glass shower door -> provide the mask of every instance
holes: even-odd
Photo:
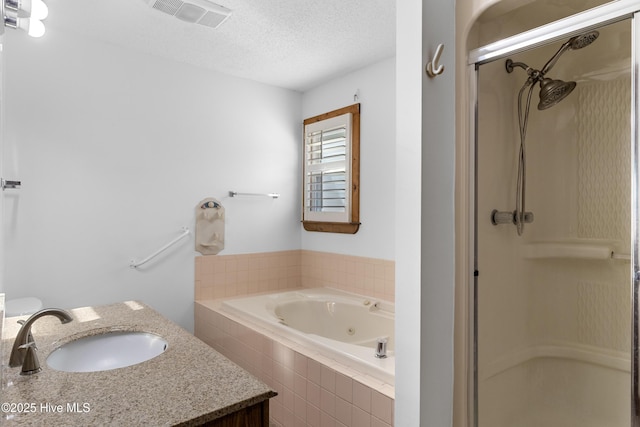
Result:
[[[631,425],[632,268],[632,206],[633,200],[632,123],[632,19],[597,28],[599,37],[582,46],[570,46],[569,38],[508,57],[517,65],[508,73],[504,58],[478,66],[478,94],[476,158],[476,369],[477,426],[484,427],[619,427]],[[543,110],[536,108],[543,94],[537,80],[531,98],[531,109],[526,115],[527,79],[546,68],[546,78],[577,83],[569,95]],[[514,216],[521,219],[521,234],[514,223]],[[518,114],[518,92],[524,90]],[[520,131],[526,116],[526,136]],[[559,92],[570,87],[555,83]],[[523,204],[523,215],[513,214]]]

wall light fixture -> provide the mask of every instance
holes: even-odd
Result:
[[[48,6],[41,0],[3,0],[1,2],[4,26],[15,29],[24,29],[31,37],[41,37],[45,32],[45,27],[42,21],[48,16]]]

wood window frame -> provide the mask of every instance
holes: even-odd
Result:
[[[360,224],[359,216],[360,198],[360,104],[358,103],[303,120],[303,189],[302,202],[303,213],[302,222],[303,226],[306,231],[324,232],[354,234],[359,230]],[[307,125],[340,116],[350,113],[351,115],[350,162],[350,185],[348,209],[348,218],[346,222],[319,221],[305,219],[306,205],[306,191],[305,187],[306,167],[306,139],[305,130]]]

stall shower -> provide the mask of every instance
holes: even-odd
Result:
[[[584,30],[478,64],[475,150],[474,317],[475,424],[480,427],[603,427],[630,427],[632,408],[632,329],[634,234],[632,223],[634,196],[633,85],[632,18]],[[538,103],[538,109],[529,108],[533,101]],[[540,69],[526,64],[544,64]]]

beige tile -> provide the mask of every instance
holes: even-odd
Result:
[[[203,287],[201,281],[202,280],[195,280],[194,293],[194,297],[196,301],[205,299],[203,297],[204,292],[203,291]]]
[[[269,406],[270,417],[271,417],[281,424],[283,420],[282,415],[283,410],[282,403],[278,401],[278,396],[274,397],[276,398],[270,399]]]
[[[336,422],[335,418],[331,415],[323,411],[321,411],[321,427],[336,427]]]
[[[372,416],[371,419],[371,427],[391,427],[391,424],[386,423],[383,421],[377,418]]]
[[[352,422],[353,426],[364,427],[371,427],[371,416],[368,412],[364,411],[356,406],[352,406]]]
[[[195,258],[194,256],[194,276],[195,280],[200,280],[203,275],[203,271],[202,270],[203,266],[202,264],[202,260],[200,256],[196,256]]]
[[[283,406],[283,423],[284,427],[294,427],[295,419],[295,417],[292,409],[290,409],[285,406]]]
[[[385,281],[385,294],[387,295],[387,299],[391,301],[395,301],[395,286],[394,281]]]
[[[356,273],[358,277],[364,278],[365,276],[365,269],[366,263],[362,258],[356,257],[355,256],[356,262]]]
[[[225,287],[221,285],[216,285],[211,288],[211,290],[213,294],[213,298],[216,299],[222,298],[225,297]]]
[[[353,389],[353,381],[351,378],[344,375],[340,373],[336,372],[335,381],[335,392],[337,396],[343,399],[348,402],[352,403]]]
[[[321,368],[322,368],[321,364],[316,361],[312,359],[308,359],[307,368],[307,379],[312,382],[318,385],[321,385]]]
[[[335,393],[336,377],[336,372],[332,369],[324,365],[321,365],[321,384],[322,388],[327,390],[331,392],[331,393]]]
[[[311,404],[312,403],[307,403],[307,419],[306,419],[308,427],[320,427],[320,411],[319,407]]]
[[[296,373],[305,377],[307,376],[307,357],[299,353],[295,352],[294,355],[294,369]]]
[[[368,387],[362,384],[357,381],[353,381],[353,402],[356,406],[368,413],[372,412],[371,411],[371,388]]]
[[[311,404],[319,408],[320,406],[320,402],[321,390],[320,386],[310,381],[307,381],[307,401]]]
[[[284,361],[284,347],[281,343],[274,341],[273,340],[272,347],[272,358],[276,361],[281,364],[284,364],[283,359]]]
[[[276,361],[275,360],[272,366],[273,366],[273,379],[279,383],[284,385],[284,366]]]
[[[388,424],[392,424],[392,416],[393,400],[379,392],[375,390],[372,390],[371,397],[371,414],[376,417]]]
[[[237,262],[235,258],[230,258],[226,260],[225,265],[225,272],[236,272],[237,270]]]
[[[247,255],[242,255],[237,258],[237,263],[236,267],[237,271],[248,271],[249,267],[249,256]]]
[[[356,273],[356,264],[355,260],[347,258],[345,261],[346,263],[346,271],[348,274],[355,275]]]
[[[239,283],[244,282],[248,282],[249,280],[249,270],[245,269],[243,270],[238,270],[236,271],[237,277],[237,282]]]
[[[294,374],[294,392],[299,396],[306,399],[307,382],[306,378],[300,375],[296,374]]]
[[[395,263],[391,261],[387,261],[385,264],[385,280],[390,280],[394,281],[395,279]]]
[[[271,378],[273,375],[273,359],[269,356],[266,354],[262,353],[261,355],[260,366],[260,371],[263,378]]]
[[[270,261],[268,257],[266,256],[259,256],[257,259],[257,264],[259,269],[262,270],[267,270],[270,266]]]
[[[375,276],[375,265],[373,262],[369,262],[364,265],[364,274],[365,278],[370,279],[374,278]]]
[[[292,369],[291,369],[286,365],[284,365],[283,373],[284,375],[284,386],[293,391],[294,389],[295,378],[295,374]]]
[[[332,416],[335,416],[335,394],[321,387],[320,394],[320,409],[324,412]]]
[[[303,420],[306,420],[306,416],[307,407],[305,399],[303,397],[296,395],[294,395],[294,413],[295,415]]]
[[[335,417],[337,421],[347,426],[352,426],[352,405],[348,402],[336,396],[335,405]]]
[[[294,394],[293,390],[288,388],[287,389],[286,385],[282,391],[283,399],[283,408],[289,410],[293,412],[294,408]]]

